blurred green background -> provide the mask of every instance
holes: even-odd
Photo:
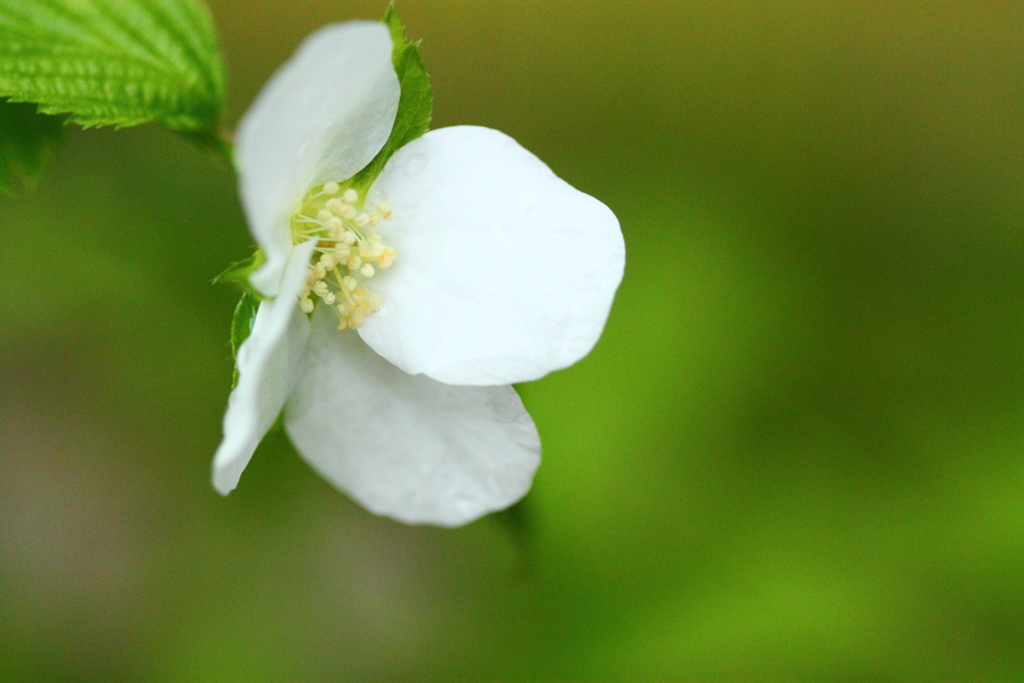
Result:
[[[519,388],[545,440],[545,457],[532,492],[517,509],[454,531],[409,527],[370,515],[316,476],[277,433],[261,447],[234,494],[222,500],[208,482],[231,376],[228,328],[237,293],[209,281],[251,245],[228,168],[160,129],[74,132],[37,189],[0,203],[0,681],[1021,681],[1024,672],[1024,3],[1012,2],[761,0],[401,1],[399,9],[434,78],[436,127],[465,123],[496,127],[514,136],[571,183],[611,205],[621,219],[630,263],[603,340],[581,364]],[[305,35],[327,21],[381,16],[384,2],[213,1],[229,65],[232,122]]]

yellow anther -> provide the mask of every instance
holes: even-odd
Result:
[[[385,269],[391,266],[397,255],[397,251],[392,247],[386,247],[382,255],[378,259],[378,267]]]
[[[395,259],[396,251],[372,228],[393,217],[391,206],[383,202],[365,210],[355,208],[362,200],[358,191],[350,187],[343,192],[338,182],[329,182],[311,189],[291,218],[292,241],[296,246],[312,239],[318,243],[306,271],[305,279],[298,295],[300,309],[308,315],[316,309],[318,299],[333,308],[339,315],[339,330],[356,328],[365,322],[367,316],[381,308],[382,298],[361,286],[377,274],[377,269],[388,268]]]

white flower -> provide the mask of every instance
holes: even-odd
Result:
[[[570,365],[589,352],[599,337],[623,271],[624,247],[617,219],[607,207],[557,178],[544,164],[503,133],[475,126],[434,130],[403,147],[391,158],[364,198],[340,187],[367,164],[385,144],[396,116],[400,93],[387,27],[374,21],[327,26],[313,35],[267,85],[240,124],[237,151],[242,199],[254,238],[266,254],[266,263],[250,280],[267,299],[260,306],[250,338],[239,348],[239,379],[225,415],[223,441],[214,458],[214,486],[225,495],[235,487],[254,450],[283,409],[287,431],[300,454],[327,479],[374,512],[407,522],[457,526],[517,501],[528,490],[540,458],[540,438],[512,385]]]

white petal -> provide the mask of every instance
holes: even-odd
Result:
[[[384,296],[384,307],[358,330],[362,337],[377,352],[411,374],[421,373],[450,384],[491,385],[532,380],[570,365],[588,353],[599,338],[624,269],[624,243],[616,216],[603,204],[560,180],[546,165],[506,135],[489,129],[465,126],[435,130],[403,147],[390,161],[371,190],[371,202],[386,201],[393,208],[395,219],[377,229],[398,249],[395,264],[373,280],[373,289]]]
[[[269,296],[275,295],[291,243],[287,220],[311,187],[326,181],[345,181],[367,165],[385,144],[394,123],[401,91],[392,63],[393,44],[387,27],[378,22],[351,22],[326,26],[307,38],[293,57],[268,82],[239,124],[236,149],[242,199],[253,235],[267,257],[266,265],[252,277],[253,285]]]
[[[277,418],[297,378],[309,333],[309,321],[298,307],[298,295],[304,282],[306,266],[317,242],[311,241],[296,247],[288,261],[280,295],[275,299],[261,303],[250,335],[238,350],[239,381],[230,396],[224,420],[224,437],[215,455],[213,465],[213,484],[221,494],[226,495],[236,487],[241,474],[259,443]]]
[[[285,410],[287,430],[299,452],[322,475],[374,513],[390,516],[403,522],[458,526],[513,503],[527,492],[540,461],[540,441],[535,427],[513,387],[453,387],[422,376],[409,376],[374,353],[353,332],[338,333],[334,313],[322,305],[316,310],[303,376]]]

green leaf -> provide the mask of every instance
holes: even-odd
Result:
[[[242,344],[251,334],[255,318],[260,302],[259,298],[252,291],[245,291],[242,296],[234,312],[231,329],[231,343],[233,355],[236,361],[233,378],[232,388],[238,385],[239,372],[237,363],[238,351]]]
[[[393,53],[393,62],[401,88],[399,107],[393,129],[385,145],[368,166],[358,173],[348,184],[361,192],[365,192],[382,171],[389,158],[403,146],[427,132],[431,120],[433,97],[432,88],[418,49],[419,42],[410,42],[406,36],[404,28],[392,2],[382,20],[390,29],[394,46]]]
[[[30,184],[38,181],[52,152],[65,136],[66,130],[61,117],[38,114],[33,104],[12,103],[0,99],[0,192],[9,193],[20,180]]]
[[[224,69],[210,14],[201,0],[4,0],[0,5],[0,95],[13,101],[38,103],[41,113],[70,115],[70,120],[85,127],[114,125],[123,128],[153,121],[200,141],[220,145],[219,130],[224,98]]]
[[[250,291],[249,276],[261,267],[265,262],[265,253],[258,248],[251,256],[230,266],[221,273],[213,280],[213,284],[226,283],[234,284],[239,287],[244,291]]]

